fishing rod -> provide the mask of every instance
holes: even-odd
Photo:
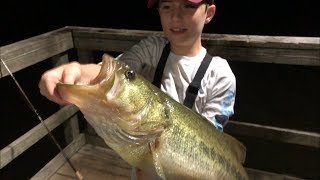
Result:
[[[23,90],[18,82],[15,78],[13,74],[8,67],[2,58],[0,58],[1,61],[5,68],[8,72],[18,88],[24,99],[29,107],[35,114],[48,133],[49,136],[53,142],[57,147],[62,154],[65,159],[72,169],[79,180],[84,180],[83,176],[81,174],[74,166],[63,150],[58,142],[49,129],[36,109],[28,97]]]

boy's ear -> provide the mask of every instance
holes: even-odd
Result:
[[[206,24],[210,22],[214,16],[216,11],[216,7],[213,3],[212,5],[209,5],[207,10],[207,14],[205,22]]]

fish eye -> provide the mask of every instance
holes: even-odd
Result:
[[[126,78],[130,80],[134,79],[135,77],[135,72],[132,70],[128,70],[130,71],[126,71],[125,74]]]

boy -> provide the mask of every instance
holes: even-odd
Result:
[[[123,60],[134,70],[159,87],[163,91],[179,102],[183,103],[205,117],[218,129],[222,131],[229,118],[233,113],[233,107],[235,98],[236,86],[235,77],[226,60],[219,57],[211,57],[201,43],[201,36],[204,25],[211,21],[215,13],[216,8],[212,0],[148,0],[148,7],[153,7],[157,5],[165,38],[152,36],[140,41],[129,50],[117,58]],[[67,104],[55,90],[56,84],[60,82],[73,84],[76,83],[90,83],[97,75],[100,69],[100,65],[92,64],[80,65],[79,63],[74,62],[57,67],[44,73],[39,83],[40,92],[50,100],[60,104]],[[195,91],[193,87],[188,86],[193,83],[198,84]],[[198,68],[201,75],[198,77]],[[207,62],[203,67],[202,62]],[[198,78],[197,82],[192,81]]]
[[[215,11],[215,6],[212,0],[159,0],[148,0],[148,7],[154,7],[158,2],[158,9],[164,33],[166,38],[156,37],[150,37],[133,46],[129,51],[123,53],[118,59],[123,60],[134,70],[142,75],[148,80],[153,81],[155,76],[162,76],[160,89],[165,92],[179,102],[183,104],[188,86],[192,81],[202,61],[206,54],[206,49],[202,47],[201,40],[201,36],[204,25],[210,22],[214,15]],[[236,89],[235,78],[226,60],[219,57],[213,57],[201,81],[201,86],[198,92],[192,109],[207,118],[218,130],[223,130],[223,126],[227,123],[228,119],[233,113],[233,108]],[[99,72],[101,66],[94,64],[83,64],[81,65],[76,62],[72,62],[58,67],[44,73],[39,83],[40,92],[50,100],[60,104],[68,104],[56,93],[55,88],[56,84],[60,82],[68,83],[72,84],[77,83],[89,83]],[[162,74],[158,74],[154,76],[160,58],[167,42],[170,42],[170,52]]]

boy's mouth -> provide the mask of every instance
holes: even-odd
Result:
[[[185,32],[188,30],[185,28],[171,28],[170,31],[176,33],[180,33]]]

